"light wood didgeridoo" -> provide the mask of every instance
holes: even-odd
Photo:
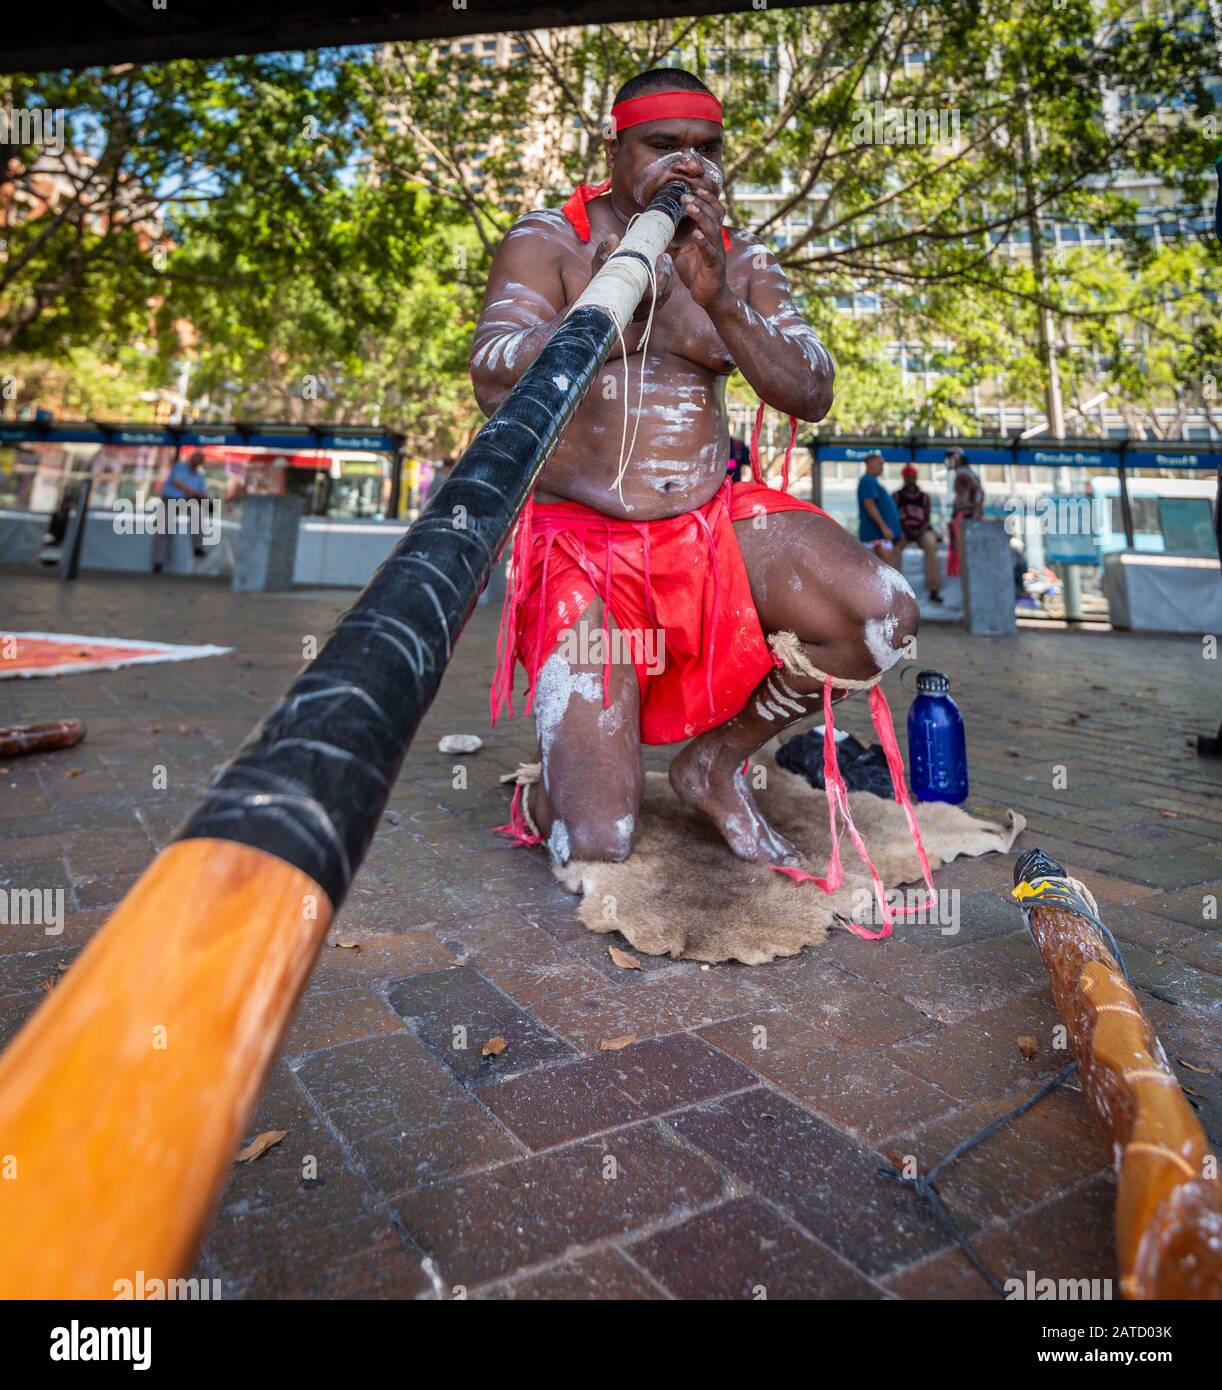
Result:
[[[1041,883],[1066,877],[1061,866],[1037,849],[1021,856],[1015,868],[1016,896],[1027,911],[1030,928],[1047,970],[1054,999],[1079,1068],[1083,1092],[1097,1123],[1112,1148],[1117,1187],[1115,1222],[1117,1264],[1122,1295],[1134,1299],[1222,1299],[1222,1186],[1217,1161],[1155,1033],[1102,934],[1086,917],[1068,907],[1040,901]]]
[[[0,1058],[0,1298],[114,1298],[122,1282],[187,1276],[275,1052],[332,918],[331,903],[302,871],[260,850],[228,840],[188,839],[165,848]]]

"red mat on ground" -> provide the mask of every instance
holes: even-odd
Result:
[[[34,632],[0,633],[0,678],[50,676],[100,670],[109,670],[131,665],[196,659],[225,653],[233,649],[209,644],[196,646],[124,639],[98,638],[73,634]]]

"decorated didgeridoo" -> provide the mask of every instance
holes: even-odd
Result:
[[[1015,867],[1016,891],[1048,973],[1054,999],[1079,1067],[1083,1093],[1100,1129],[1111,1146],[1116,1178],[1115,1239],[1121,1294],[1132,1299],[1222,1299],[1222,1185],[1217,1160],[1153,1029],[1102,934],[1085,916],[1069,907],[1041,900],[1041,892],[1054,892],[1066,872],[1038,848],[1021,856]]]
[[[13,758],[35,753],[72,747],[85,737],[86,727],[82,721],[74,719],[65,719],[39,723],[0,727],[0,758]]]
[[[186,822],[0,1058],[0,1298],[113,1297],[123,1281],[177,1278],[188,1272],[258,1094],[323,940],[373,837],[408,746],[436,693],[455,644],[533,486],[650,282],[651,273],[682,218],[683,183],[673,182],[655,197],[462,457],[454,471],[279,703],[216,778]]]

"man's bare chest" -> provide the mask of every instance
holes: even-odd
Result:
[[[675,273],[670,295],[656,312],[649,339],[650,352],[660,351],[683,358],[715,374],[727,374],[734,370],[734,361],[708,315],[692,298],[687,288]],[[589,261],[581,256],[575,256],[561,268],[566,303],[572,303],[589,282]],[[743,287],[737,285],[735,273],[730,268],[726,276],[731,288],[740,294]]]

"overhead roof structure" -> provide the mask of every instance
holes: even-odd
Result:
[[[211,58],[235,54],[382,42],[395,39],[432,39],[491,32],[743,12],[743,0],[581,0],[504,0],[491,7],[478,0],[347,0],[341,4],[314,0],[192,0],[177,0],[157,9],[147,0],[107,0],[75,9],[65,30],[43,6],[17,5],[6,20],[0,54],[0,73],[32,72],[127,62],[142,63],[181,58]],[[799,0],[767,0],[770,9],[799,7]]]

